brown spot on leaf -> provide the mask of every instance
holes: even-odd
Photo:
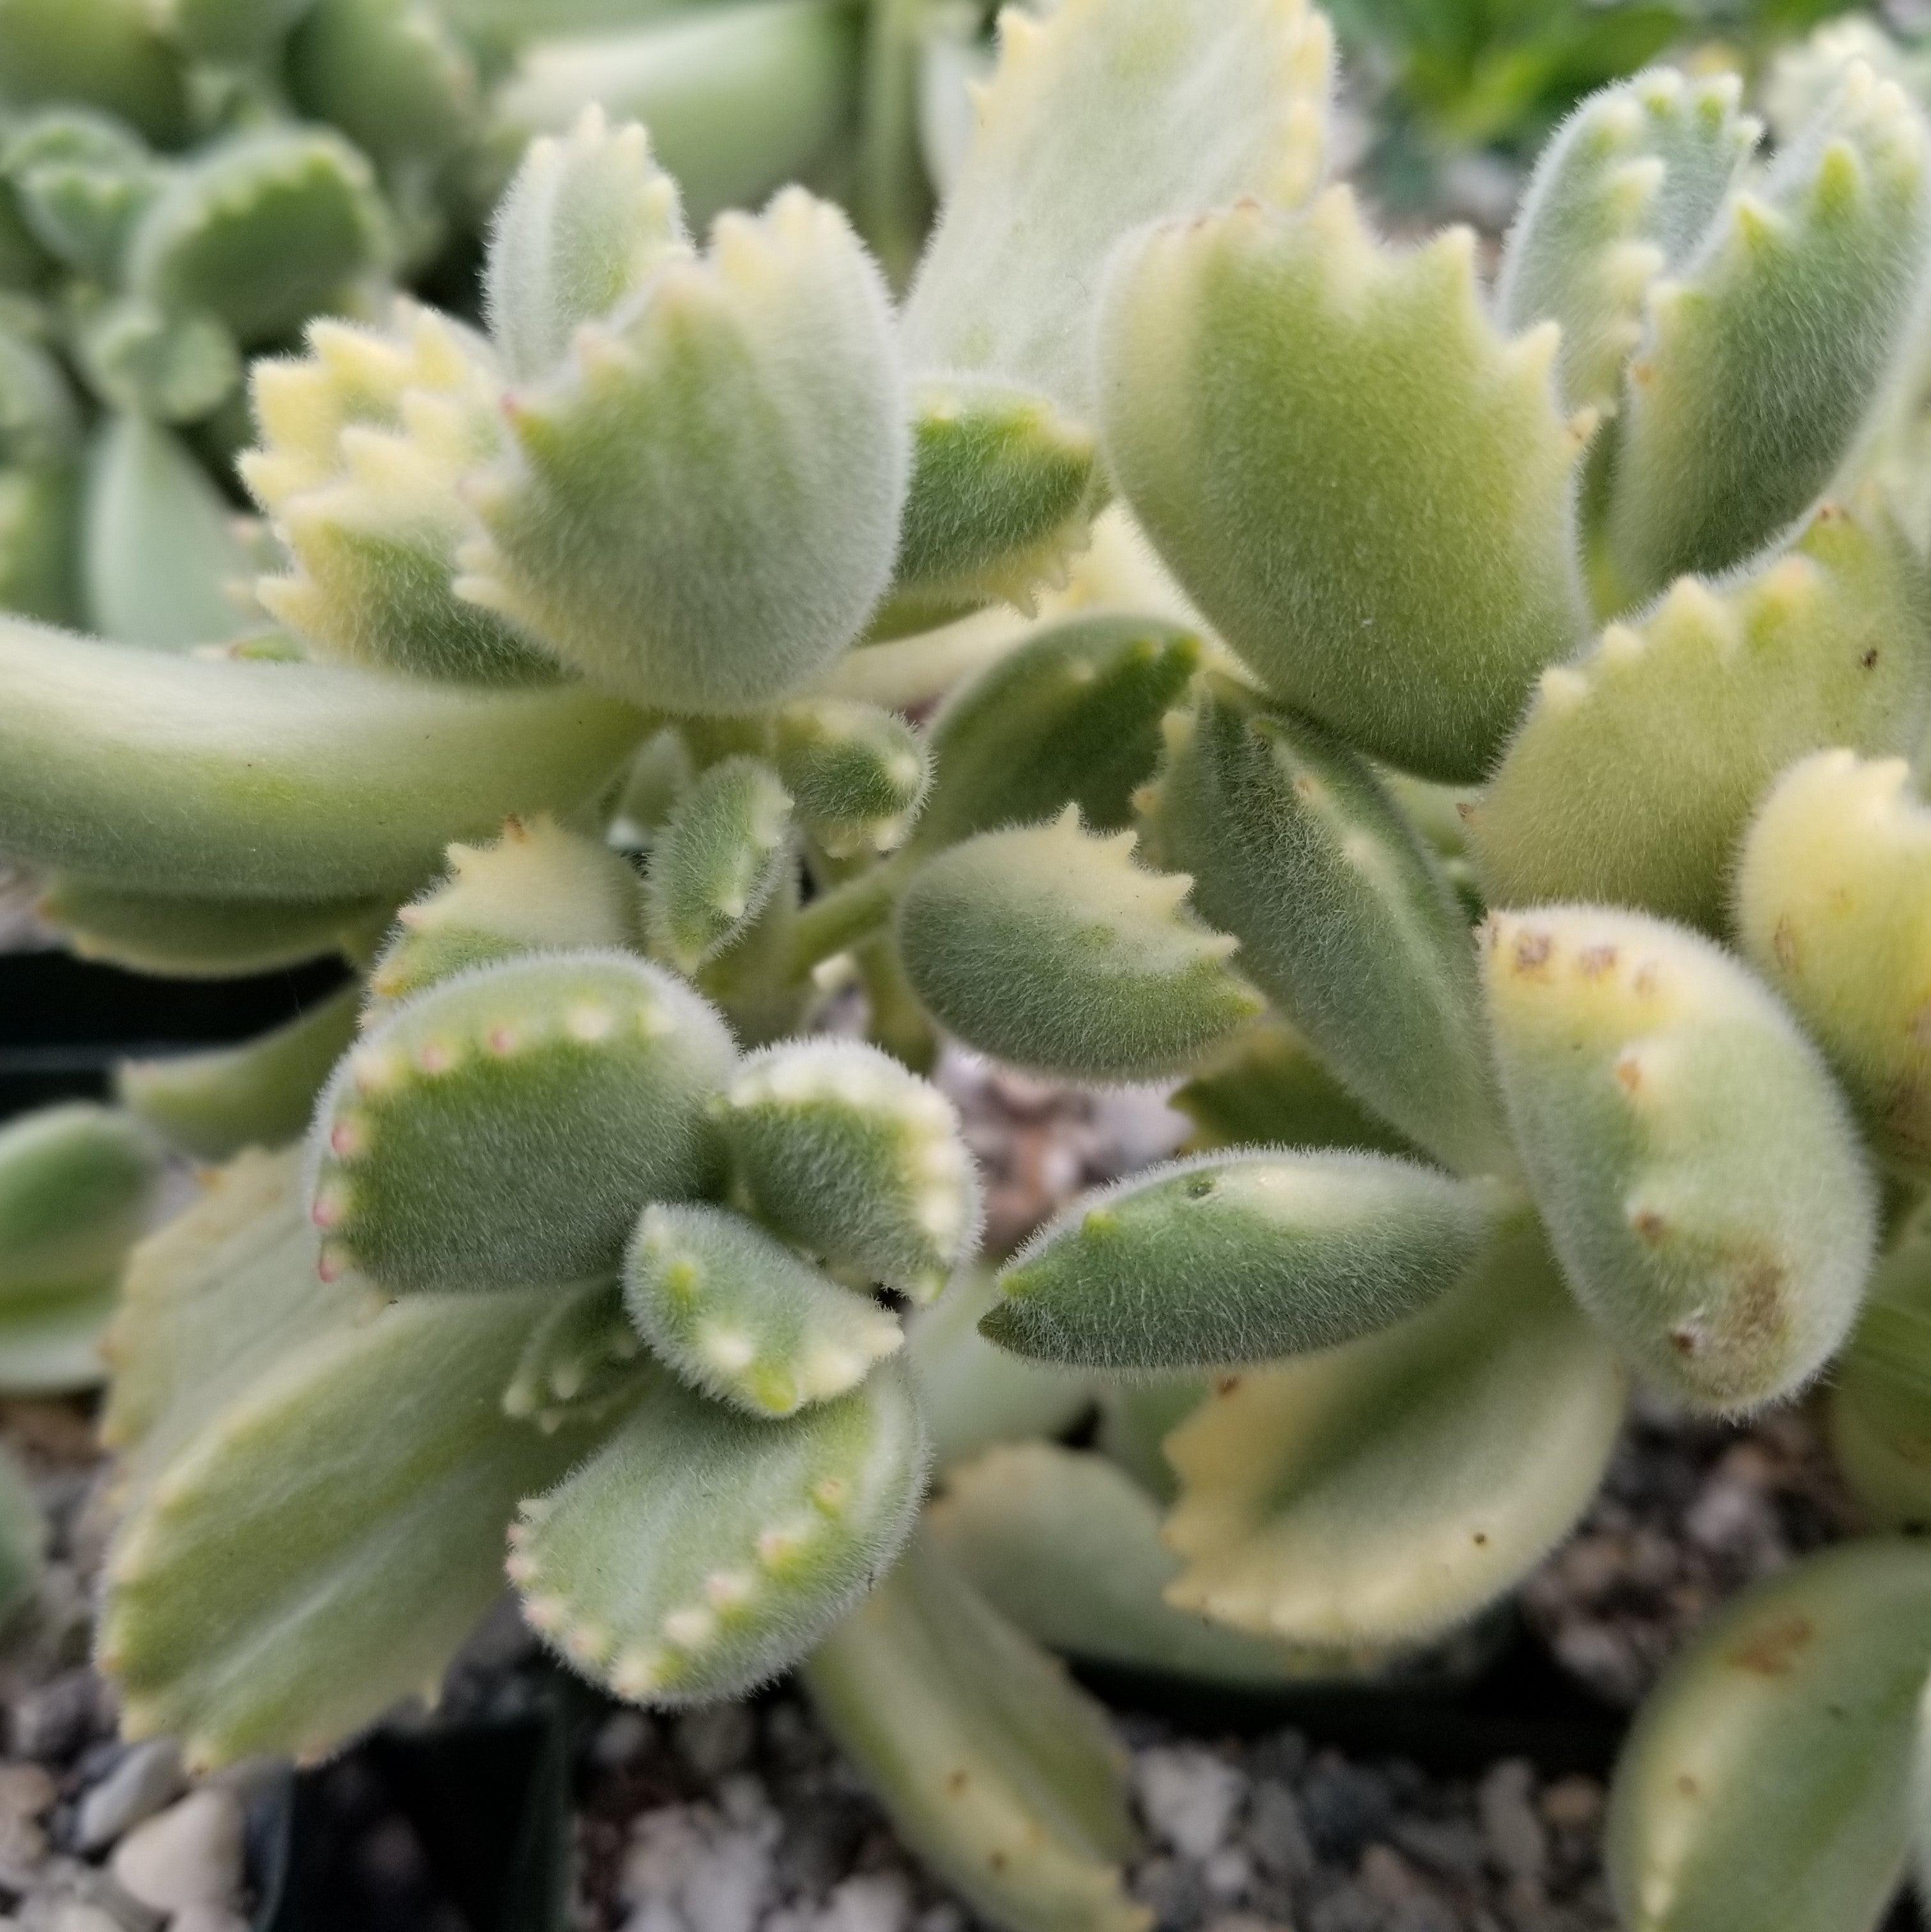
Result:
[[[1614,1077],[1626,1091],[1632,1094],[1638,1091],[1643,1083],[1643,1070],[1640,1055],[1632,1051],[1626,1051],[1619,1056],[1614,1066]]]
[[[1668,1223],[1665,1216],[1653,1208],[1638,1210],[1630,1218],[1630,1226],[1638,1238],[1648,1245],[1658,1245],[1668,1233]]]
[[[1671,1331],[1669,1338],[1671,1346],[1680,1354],[1686,1357],[1695,1354],[1700,1344],[1698,1333],[1692,1328],[1683,1325]]]
[[[1866,670],[1875,668],[1879,660],[1879,652],[1876,646],[1866,650],[1860,660],[1861,668]]]
[[[1238,1376],[1227,1376],[1216,1378],[1214,1385],[1215,1395],[1224,1397],[1231,1396],[1241,1385],[1242,1378]]]
[[[1794,971],[1797,963],[1798,952],[1797,938],[1790,919],[1787,915],[1779,918],[1773,928],[1772,937],[1773,952],[1779,966],[1786,971]]]
[[[1485,1531],[1477,1530],[1473,1533],[1473,1541],[1477,1547],[1486,1547],[1490,1540],[1488,1533]]]
[[[962,1767],[951,1771],[946,1780],[945,1788],[949,1795],[956,1797],[961,1796],[967,1788],[969,1780],[968,1772]]]
[[[1797,1613],[1772,1624],[1731,1651],[1725,1660],[1740,1669],[1773,1678],[1788,1674],[1801,1652],[1813,1642],[1818,1633],[1809,1618]]]
[[[1584,977],[1594,979],[1613,968],[1618,957],[1617,950],[1613,944],[1603,944],[1584,949],[1578,956],[1578,968]]]
[[[1524,933],[1516,941],[1514,958],[1516,970],[1525,973],[1537,970],[1545,964],[1552,954],[1554,944],[1552,936],[1545,932]]]

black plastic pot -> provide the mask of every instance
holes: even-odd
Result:
[[[237,1042],[287,1021],[343,983],[347,969],[332,958],[249,978],[217,981],[158,979],[80,961],[57,950],[0,953],[0,1119],[62,1099],[101,1099],[110,1090],[113,1067],[120,1059]]]

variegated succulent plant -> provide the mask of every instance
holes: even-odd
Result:
[[[1245,1686],[1434,1672],[1588,1504],[1638,1377],[1692,1408],[1739,1416],[1830,1377],[1841,1460],[1879,1528],[1931,1524],[1931,816],[1911,778],[1931,713],[1924,390],[1931,142],[1904,56],[1838,32],[1777,74],[1772,141],[1729,79],[1651,70],[1587,100],[1548,150],[1491,279],[1470,233],[1395,247],[1324,174],[1330,40],[1304,0],[1069,0],[1011,14],[902,302],[838,206],[801,188],[692,227],[747,188],[735,96],[624,95],[616,42],[524,54],[494,98],[506,125],[553,125],[601,89],[653,125],[585,112],[530,146],[491,223],[476,322],[416,302],[324,322],[251,374],[265,645],[203,655],[0,624],[0,850],[43,874],[50,916],[110,958],[218,973],[344,951],[352,983],[287,1028],[238,1049],[128,1068],[120,1113],[30,1122],[0,1144],[0,1328],[101,1299],[151,1169],[127,1122],[218,1168],[197,1202],[134,1250],[108,1342],[121,1507],[99,1645],[133,1732],[177,1732],[196,1760],[326,1751],[440,1673],[507,1573],[534,1628],[617,1696],[671,1704],[736,1694],[793,1664],[914,1844],[988,1917],[1017,1931],[1142,1926],[1119,1866],[1131,1824],[1105,1724],[1050,1652]],[[1740,1605],[1683,1660],[1641,1723],[1617,1786],[1612,1853],[1629,1932],[1853,1932],[1876,1923],[1905,1858],[1931,1648],[1931,1552],[1900,1533],[1823,1556]],[[991,1276],[974,1273],[979,1187],[952,1103],[928,1079],[938,1040],[1076,1083],[1172,1083],[1197,1132],[1183,1157],[1080,1200]],[[183,572],[129,584],[152,621],[194,637],[209,578],[184,547]],[[684,34],[807,32],[824,8],[711,8]],[[886,143],[855,200],[911,207]],[[127,199],[138,237],[179,184]],[[218,64],[246,78],[282,22]],[[1097,1405],[1094,1448],[1058,1439]]]

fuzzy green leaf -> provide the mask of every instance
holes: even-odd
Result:
[[[1004,656],[948,699],[931,728],[933,786],[910,842],[914,851],[931,852],[975,834],[1050,817],[1077,804],[1083,822],[1096,830],[1118,830],[1132,823],[1134,792],[1152,775],[1161,754],[1161,719],[1182,697],[1203,657],[1200,640],[1172,624],[1135,617],[1100,616],[1054,626]]]
[[[627,862],[599,842],[541,816],[527,824],[512,818],[491,844],[450,846],[447,874],[398,913],[396,930],[371,971],[369,1018],[380,1018],[395,1004],[470,968],[540,951],[634,950],[641,945],[644,920],[641,884]]]
[[[560,363],[577,327],[608,315],[620,301],[637,294],[661,268],[691,253],[674,182],[653,161],[644,128],[633,121],[611,130],[600,106],[587,107],[566,136],[533,140],[494,215],[485,275],[484,300],[491,334],[512,379],[527,382]]]
[[[544,954],[473,969],[408,1001],[346,1058],[320,1101],[311,1144],[315,1221],[326,1233],[322,1265],[332,1272],[357,1268],[390,1291],[479,1288],[575,1280],[614,1269],[644,1202],[702,1192],[719,1165],[706,1103],[729,1076],[735,1052],[716,1013],[684,982],[624,954]]]
[[[52,1394],[92,1387],[106,1376],[99,1338],[113,1309],[124,1262],[146,1215],[155,1191],[158,1166],[151,1144],[127,1116],[77,1102],[27,1114],[0,1128],[0,1390],[14,1394]]]
[[[502,1534],[518,1496],[551,1480],[583,1448],[573,1435],[548,1436],[504,1417],[499,1398],[546,1293],[422,1298],[313,1344],[254,1384],[188,1440],[124,1526],[110,1556],[99,1658],[122,1687],[125,1735],[180,1734],[190,1762],[207,1766],[271,1751],[312,1757],[329,1750],[401,1697],[433,1688],[455,1648],[500,1590]]]
[[[757,1225],[725,1209],[696,1204],[647,1208],[625,1260],[625,1305],[638,1332],[660,1358],[694,1389],[758,1418],[784,1418],[805,1406],[845,1396],[903,1340],[899,1319],[867,1295],[836,1284]]]
[[[1874,1274],[1868,1300],[1847,1348],[1833,1369],[1829,1397],[1830,1442],[1838,1467],[1868,1520],[1884,1528],[1915,1531],[1931,1526],[1931,1229],[1920,1211],[1906,1220]]]
[[[1827,485],[1872,414],[1915,326],[1931,237],[1931,132],[1900,88],[1858,67],[1803,139],[1786,147],[1758,190],[1733,195],[1704,245],[1677,276],[1651,285],[1644,339],[1630,369],[1605,524],[1608,548],[1626,603],[1639,601],[1684,571],[1722,572],[1748,556],[1799,516]]]
[[[1107,261],[1119,240],[1149,221],[1188,215],[1250,196],[1284,208],[1302,201],[1320,177],[1332,48],[1326,19],[1300,0],[1072,0],[1042,21],[1015,7],[1000,17],[1000,62],[979,104],[979,124],[906,306],[904,328],[912,366],[939,373],[986,374],[1036,388],[1085,420],[1092,415],[1092,321]]]
[[[1168,1603],[1239,1629],[1320,1648],[1417,1642],[1452,1628],[1509,1589],[1570,1528],[1598,1486],[1623,1418],[1623,1383],[1611,1353],[1562,1290],[1536,1234],[1522,1230],[1452,1294],[1413,1321],[1338,1349],[1217,1383],[1206,1405],[1166,1441],[1181,1486],[1164,1538],[1188,1565],[1167,1592]]]
[[[1779,770],[1810,749],[1842,744],[1875,753],[1914,751],[1931,715],[1931,614],[1920,564],[1881,512],[1821,511],[1792,554],[1721,590],[1686,579],[1639,626],[1611,625],[1587,657],[1545,674],[1507,754],[1470,820],[1481,876],[1492,901],[1517,905],[1567,898],[1628,905],[1720,930],[1738,842],[1758,800]]]
[[[1656,69],[1596,92],[1584,102],[1543,151],[1503,250],[1497,290],[1497,308],[1504,325],[1516,332],[1551,319],[1563,329],[1555,369],[1559,387],[1569,405],[1614,409],[1620,400],[1623,371],[1641,338],[1644,297],[1656,276],[1680,266],[1700,242],[1762,131],[1755,117],[1737,112],[1742,82],[1732,73],[1689,79],[1673,69]]]
[[[653,1385],[619,1434],[554,1492],[525,1503],[508,1564],[530,1622],[572,1662],[626,1700],[673,1704],[708,1701],[750,1689],[794,1662],[888,1564],[910,1532],[925,1476],[926,1450],[922,1424],[902,1372],[888,1364],[853,1393],[779,1422],[752,1418],[664,1380]]]
[[[929,756],[918,734],[902,717],[874,705],[822,698],[788,705],[774,720],[773,761],[779,778],[792,799],[799,822],[834,859],[890,850],[902,842],[925,796],[930,775]]]
[[[437,688],[315,664],[183,659],[0,620],[0,849],[15,858],[146,891],[160,878],[179,893],[299,901],[410,889],[436,870],[449,839],[494,833],[506,817],[571,806],[600,790],[636,740],[641,722],[626,706],[578,688],[506,694]]]
[[[1215,1154],[1167,1166],[1082,1197],[1019,1252],[999,1276],[1003,1299],[981,1324],[990,1338],[1021,1354],[1097,1367],[1134,1371],[1245,1364],[1333,1347],[1410,1318],[1454,1286],[1478,1256],[1490,1231],[1492,1207],[1483,1192],[1422,1166],[1376,1155],[1269,1150],[1230,1157]]]
[[[1152,1914],[1126,1894],[1121,1864],[1134,1844],[1122,1752],[1099,1706],[1077,1689],[1059,1666],[984,1601],[929,1539],[921,1539],[879,1588],[820,1646],[805,1666],[804,1682],[821,1719],[887,1809],[904,1840],[987,1920],[1017,1932],[1152,1932]]]
[[[510,458],[470,486],[488,536],[467,550],[460,592],[526,628],[590,676],[644,704],[706,714],[755,711],[806,686],[856,638],[889,578],[909,465],[908,438],[886,294],[875,268],[836,208],[791,189],[757,218],[735,213],[719,219],[704,259],[671,262],[628,307],[579,331],[560,368],[509,399]]]
[[[1902,758],[1866,763],[1848,750],[1818,752],[1794,766],[1772,789],[1743,843],[1735,881],[1737,931],[1746,952],[1830,1054],[1885,1152],[1917,1172],[1931,1168],[1931,812],[1912,794],[1910,769]]]
[[[747,1058],[716,1109],[736,1186],[751,1211],[781,1235],[838,1267],[854,1270],[921,1300],[932,1300],[973,1250],[981,1208],[977,1178],[953,1106],[938,1090],[881,1051],[856,1042],[824,1039],[783,1043]]]
[[[1479,778],[1503,741],[1537,671],[1575,649],[1587,627],[1575,555],[1575,482],[1590,423],[1563,421],[1550,376],[1558,333],[1548,325],[1511,340],[1488,320],[1476,281],[1473,235],[1458,229],[1418,252],[1394,253],[1369,236],[1346,190],[1335,190],[1298,219],[1254,206],[1156,230],[1133,248],[1115,273],[1101,334],[1106,447],[1121,489],[1182,588],[1271,692],[1389,762],[1434,778]]]
[[[978,836],[942,854],[916,872],[899,902],[895,937],[908,977],[920,1000],[939,1023],[975,1049],[1023,1068],[1091,1082],[1148,1080],[1183,1070],[1258,1011],[1260,1000],[1226,965],[1235,941],[1199,926],[1182,910],[1189,880],[1141,870],[1129,856],[1133,834],[1098,837],[1082,830],[1075,806],[1053,824]]]
[[[622,1289],[616,1281],[595,1280],[557,1291],[530,1331],[501,1399],[506,1414],[532,1419],[546,1430],[602,1418],[639,1392],[647,1371],[642,1342],[625,1310]]]
[[[791,862],[791,798],[772,769],[756,757],[742,755],[725,759],[707,770],[674,808],[652,846],[648,880],[649,925],[653,945],[663,957],[687,974],[716,956],[743,936],[774,893]]]
[[[1728,1605],[1674,1662],[1643,1710],[1615,1772],[1607,1833],[1611,1883],[1631,1932],[1871,1932],[1884,1918],[1897,1884],[1907,1844],[1908,1792],[1921,1694],[1931,1662],[1931,1555],[1920,1545],[1874,1540],[1814,1556]]]
[[[1192,904],[1203,920],[1241,941],[1240,964],[1362,1101],[1421,1144],[1458,1166],[1494,1166],[1501,1144],[1480,1018],[1474,952],[1465,915],[1434,857],[1365,763],[1321,729],[1284,710],[1267,707],[1229,680],[1208,680],[1191,717],[1170,725],[1168,758],[1156,790],[1146,802],[1149,844],[1162,862],[1193,877]]]
[[[145,0],[5,0],[0,5],[0,102],[15,110],[47,104],[80,102],[121,116],[155,140],[171,142],[185,136],[188,121],[185,75],[158,32]]]
[[[1275,1019],[1263,1018],[1236,1036],[1172,1095],[1170,1104],[1194,1124],[1188,1148],[1200,1152],[1246,1146],[1350,1148],[1390,1154],[1410,1152],[1409,1142],[1368,1110],[1330,1073],[1301,1036]]]
[[[1845,1102],[1816,1051],[1775,998],[1734,958],[1686,930],[1637,914],[1590,908],[1494,914],[1487,929],[1485,964],[1498,1065],[1521,1162],[1574,1291],[1634,1364],[1684,1400],[1716,1412],[1740,1412],[1788,1394],[1815,1376],[1848,1335],[1863,1292],[1877,1230],[1875,1192]]]

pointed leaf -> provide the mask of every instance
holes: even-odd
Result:
[[[1686,930],[1639,915],[1593,908],[1550,908],[1491,918],[1485,960],[1497,1061],[1520,1160],[1572,1287],[1632,1363],[1680,1398],[1718,1412],[1740,1412],[1791,1393],[1816,1374],[1848,1335],[1864,1288],[1877,1230],[1875,1192],[1845,1106],[1816,1051],[1775,998],[1736,960]]]
[[[854,1393],[780,1422],[752,1419],[664,1379],[653,1387],[620,1433],[553,1492],[525,1503],[508,1564],[531,1622],[573,1663],[625,1699],[668,1705],[707,1701],[747,1690],[794,1662],[889,1564],[911,1528],[926,1472],[923,1430],[902,1372],[887,1364]]]
[[[1557,332],[1547,326],[1511,340],[1488,320],[1476,283],[1473,235],[1454,230],[1418,253],[1393,253],[1368,235],[1345,190],[1335,190],[1296,220],[1254,206],[1156,230],[1127,252],[1114,275],[1101,332],[1106,445],[1120,488],[1180,585],[1269,691],[1378,757],[1434,778],[1479,778],[1504,738],[1538,670],[1574,649],[1587,627],[1575,556],[1575,480],[1590,424],[1563,422],[1550,376]]]
[[[1342,1348],[1217,1384],[1206,1406],[1167,1439],[1181,1486],[1165,1537],[1188,1566],[1167,1590],[1168,1603],[1239,1629],[1321,1648],[1415,1643],[1452,1629],[1512,1588],[1573,1525],[1599,1483],[1623,1414],[1623,1384],[1612,1354],[1561,1288],[1533,1232],[1520,1230],[1486,1267],[1416,1319]]]
[[[1074,806],[1054,824],[978,836],[932,860],[914,874],[899,901],[895,935],[907,974],[921,1001],[939,1023],[975,1049],[1031,1070],[1098,1082],[1152,1079],[1183,1070],[1259,1010],[1260,1000],[1226,966],[1235,942],[1197,926],[1181,909],[1189,881],[1141,870],[1128,856],[1132,834],[1098,838],[1081,830]]]
[[[702,1191],[718,1166],[706,1103],[729,1076],[735,1053],[716,1012],[684,982],[621,953],[557,953],[476,968],[407,1003],[346,1058],[320,1101],[309,1148],[315,1221],[326,1232],[322,1266],[332,1272],[357,1268],[392,1292],[572,1281],[614,1270],[644,1202]]]
[[[692,1388],[758,1418],[788,1418],[804,1406],[845,1395],[864,1378],[876,1361],[897,1351],[904,1339],[897,1317],[868,1295],[836,1284],[754,1222],[724,1209],[695,1204],[646,1208],[626,1260],[623,1298],[632,1321],[653,1352]]]
[[[820,699],[788,705],[776,717],[773,760],[779,777],[793,800],[800,822],[829,855],[837,859],[890,850],[902,843],[923,800],[930,777],[929,759],[920,736],[905,719],[877,706],[834,699]]]
[[[1074,1684],[1062,1668],[984,1602],[928,1539],[922,1539],[870,1598],[821,1644],[805,1666],[805,1682],[821,1718],[887,1810],[901,1837],[989,1922],[1021,1932],[1150,1932],[1152,1915],[1126,1894],[1121,1863],[1134,1847],[1122,1753],[1101,1708]]]
[[[1240,1365],[1328,1348],[1407,1319],[1453,1287],[1479,1255],[1491,1230],[1493,1205],[1484,1191],[1417,1165],[1374,1155],[1273,1150],[1170,1163],[1082,1197],[1029,1243],[1000,1274],[1002,1299],[981,1325],[990,1338],[1023,1354],[1113,1370],[1140,1370]]]

